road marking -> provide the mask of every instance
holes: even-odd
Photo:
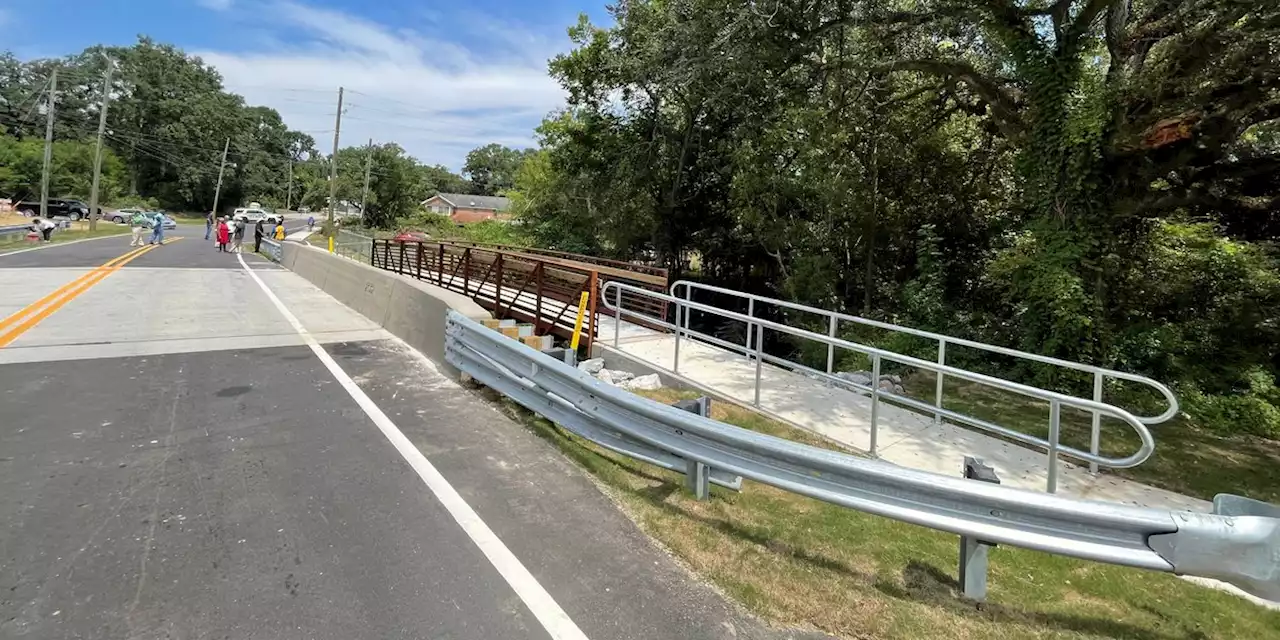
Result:
[[[18,320],[55,300],[65,292],[102,270],[109,268],[118,262],[142,251],[142,249],[134,249],[86,272],[60,287],[51,293],[21,309],[17,312],[0,321],[0,331],[17,322]]]
[[[5,253],[0,253],[0,258],[35,251],[66,246],[84,242],[112,238],[125,237],[130,235],[130,233],[115,234],[81,239],[64,242],[45,244],[39,246],[22,249]]]
[[[161,245],[148,245],[137,249],[133,250],[94,269],[6,319],[0,323],[0,332],[16,319],[30,315],[7,332],[0,334],[0,348],[3,348],[77,297],[130,262]],[[179,237],[171,240],[167,244],[183,239]]]
[[[241,254],[236,254],[242,266],[330,372],[410,465],[534,615],[554,640],[588,640],[585,635],[545,589],[435,467],[323,348],[245,261]]]

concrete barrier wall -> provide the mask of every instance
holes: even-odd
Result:
[[[442,288],[382,270],[305,245],[285,242],[281,264],[308,280],[327,293],[381,326],[436,362],[453,370],[444,360],[445,316],[450,308],[478,321],[492,316],[470,298]]]

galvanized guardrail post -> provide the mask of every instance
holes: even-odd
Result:
[[[703,463],[692,459],[687,459],[686,485],[699,501],[710,500],[710,468]],[[673,403],[675,407],[703,417],[710,417],[710,410],[711,402],[709,397],[702,396],[696,399],[680,401]]]
[[[969,536],[961,536],[960,541],[959,568],[959,581],[962,593],[966,598],[979,602],[985,601],[987,592],[988,555],[989,549],[997,545]],[[997,484],[1001,483],[993,468],[983,463],[981,459],[966,455],[964,459],[963,474],[966,479]]]

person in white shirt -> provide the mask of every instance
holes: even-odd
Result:
[[[47,219],[33,218],[31,228],[41,234],[44,242],[51,242],[51,235],[53,230],[57,228],[57,224]]]

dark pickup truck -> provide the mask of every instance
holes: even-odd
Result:
[[[52,218],[65,217],[75,220],[89,219],[89,206],[79,201],[51,198],[48,201],[48,216]],[[14,205],[14,209],[28,216],[40,216],[40,202],[36,200],[19,201]]]

